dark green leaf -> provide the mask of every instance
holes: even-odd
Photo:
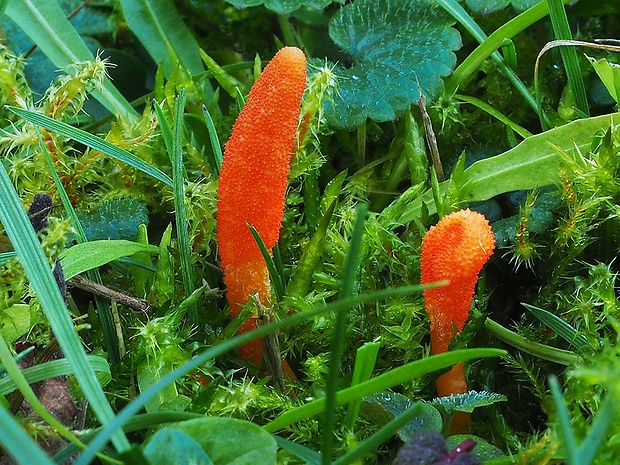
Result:
[[[474,12],[480,15],[486,15],[506,8],[511,1],[509,0],[466,0],[467,6]]]
[[[145,455],[149,461],[150,465],[184,465],[188,464],[199,465],[209,465],[213,463],[205,453],[198,443],[185,434],[177,430],[167,428],[157,431],[144,450]]]
[[[254,6],[263,5],[268,9],[281,15],[285,15],[297,10],[303,6],[313,9],[320,10],[332,3],[332,0],[226,0],[231,4],[238,8],[245,8]]]
[[[98,205],[92,213],[86,214],[77,211],[79,221],[82,225],[86,239],[90,241],[101,240],[130,240],[136,237],[139,224],[143,224],[148,225],[148,212],[145,205],[132,199],[118,198],[105,201]]]
[[[185,421],[174,426],[174,428],[184,433],[198,443],[208,455],[215,465],[267,465],[276,463],[277,446],[274,438],[259,426],[249,422],[231,418],[205,417],[198,419]]]
[[[335,106],[327,109],[331,122],[338,127],[356,128],[368,118],[378,121],[390,121],[406,111],[419,99],[419,90],[416,77],[429,103],[439,94],[443,87],[442,77],[450,74],[456,62],[454,51],[461,47],[460,35],[452,26],[454,20],[430,0],[359,0],[340,9],[331,20],[329,30],[331,38],[352,57],[353,66],[347,69],[338,68],[336,72],[341,76]]]

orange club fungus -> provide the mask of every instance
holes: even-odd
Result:
[[[468,318],[479,273],[494,251],[495,245],[495,238],[489,222],[482,214],[466,209],[445,216],[427,232],[422,241],[421,258],[421,280],[423,284],[439,281],[449,281],[448,285],[425,290],[424,295],[425,307],[430,319],[431,350],[433,354],[447,352],[452,336],[456,333],[462,331]],[[436,380],[438,396],[444,396],[468,392],[464,372],[464,367],[461,362]],[[453,432],[464,427],[468,420],[465,414],[454,417]]]
[[[231,137],[226,144],[218,186],[217,241],[231,313],[235,318],[252,295],[257,295],[262,305],[268,306],[270,298],[270,282],[266,263],[249,229],[248,224],[257,230],[268,250],[272,250],[278,240],[284,213],[285,197],[292,153],[299,121],[301,103],[306,84],[307,63],[304,53],[296,47],[283,47],[274,57],[265,68],[251,89],[245,105],[234,124]],[[262,341],[258,339],[240,347],[240,357],[258,365],[263,359]],[[258,317],[252,316],[240,327],[239,334],[258,327]]]

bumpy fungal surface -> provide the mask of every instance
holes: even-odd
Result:
[[[296,47],[285,47],[278,52],[265,68],[253,86],[243,109],[234,124],[232,134],[226,145],[218,187],[217,240],[232,315],[236,316],[252,294],[257,293],[261,301],[266,305],[269,298],[269,278],[264,260],[247,224],[254,226],[270,251],[278,241],[284,210],[284,201],[291,158],[299,117],[302,96],[306,85],[307,62],[304,53]],[[241,352],[242,357],[260,362],[259,348],[255,347],[252,354]],[[256,328],[256,319],[249,319],[240,331]]]
[[[425,306],[431,322],[431,344],[433,353],[441,353],[447,351],[453,331],[461,331],[468,317],[478,276],[483,266],[493,253],[495,246],[495,238],[489,222],[482,214],[467,209],[455,212],[442,218],[437,225],[433,226],[423,238],[421,256],[421,283],[428,283],[445,280],[451,281],[447,286],[434,288],[424,291]]]

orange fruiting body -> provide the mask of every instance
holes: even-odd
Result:
[[[479,273],[494,251],[495,245],[495,238],[489,222],[482,214],[467,209],[458,211],[444,217],[428,231],[422,241],[421,260],[421,280],[422,284],[445,280],[450,281],[448,285],[425,290],[424,295],[425,305],[430,321],[431,349],[433,354],[446,352],[453,334],[462,330],[468,317]],[[467,392],[467,386],[465,381],[463,365],[459,364],[437,380],[437,391],[440,396]]]
[[[262,303],[267,305],[270,295],[269,278],[265,262],[248,227],[248,223],[255,228],[270,251],[277,243],[284,213],[284,204],[292,150],[294,146],[302,98],[306,84],[307,61],[304,53],[296,47],[285,47],[278,52],[265,68],[253,86],[245,104],[233,127],[232,135],[226,145],[218,186],[217,240],[232,317],[237,316],[252,294],[257,293]],[[245,359],[257,363],[262,360],[262,349],[260,340],[240,348],[240,354]],[[239,332],[243,332],[257,327],[257,318],[249,318]]]

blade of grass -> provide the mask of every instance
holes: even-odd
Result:
[[[583,465],[578,460],[578,454],[576,441],[571,424],[570,416],[560,389],[559,383],[555,376],[549,376],[549,384],[555,406],[557,411],[559,431],[564,447],[568,463],[571,465]]]
[[[166,117],[161,107],[158,103],[154,101],[153,105],[158,121],[161,133],[162,138],[167,149],[171,165],[173,164],[171,147],[173,138],[172,131],[169,124],[167,122]]]
[[[218,178],[221,170],[223,156],[214,121],[207,107],[203,105],[203,112],[211,144],[212,152],[207,154],[207,159],[211,173],[213,174],[215,178]]]
[[[593,352],[585,336],[562,319],[548,311],[525,303],[522,303],[536,318],[551,329],[555,333],[567,342],[575,347],[579,351]]]
[[[323,465],[330,465],[332,461],[336,422],[336,396],[340,380],[340,373],[346,338],[346,332],[349,320],[349,311],[343,311],[336,314],[330,352],[328,378],[325,395],[325,414],[322,427],[322,442],[321,453]],[[344,262],[340,298],[352,297],[361,261],[361,247],[365,221],[368,208],[367,204],[360,204],[356,210],[356,218],[350,240],[347,254]]]
[[[374,450],[382,444],[386,442],[399,431],[421,414],[423,402],[417,402],[400,415],[396,417],[386,424],[371,436],[360,443],[358,445],[335,461],[333,465],[346,465],[361,460],[367,454]]]
[[[74,370],[79,385],[101,423],[105,425],[110,424],[115,416],[97,379],[94,371],[88,361],[86,354],[76,333],[68,311],[50,267],[28,217],[4,167],[0,163],[0,220],[4,226],[7,234],[13,245],[33,289],[39,300],[45,314],[64,354]],[[113,442],[118,450],[124,450],[130,447],[129,442],[121,430],[115,430],[112,435]]]
[[[274,261],[259,233],[253,226],[248,223],[246,223],[256,243],[259,248],[264,259],[269,273],[270,280],[272,284],[275,296],[277,301],[281,301],[285,294],[282,278],[277,269]]]
[[[451,79],[447,80],[444,89],[444,95],[449,97],[455,92],[459,85],[463,83],[480,65],[484,60],[490,56],[496,63],[501,72],[507,77],[529,105],[536,111],[538,111],[538,105],[535,98],[531,94],[526,86],[511,68],[506,65],[503,58],[497,49],[501,47],[505,38],[511,38],[512,36],[495,37],[490,41],[484,32],[459,3],[455,0],[437,0],[437,3],[456,19],[481,45],[468,56],[469,61],[474,62],[474,58],[470,58],[473,54],[479,61],[475,67],[462,68],[466,60],[455,71],[452,75]],[[524,17],[525,13],[518,16],[519,20],[518,24],[524,29],[532,23],[528,24]],[[536,17],[536,15],[532,15],[528,20]],[[462,73],[466,68],[469,73]],[[508,32],[505,28],[502,32]],[[459,72],[456,77],[454,75]]]
[[[59,6],[58,1],[40,0],[22,0],[18,1],[9,1],[6,7],[6,15],[12,19],[36,44],[56,67],[62,68],[74,63],[93,59],[93,55]],[[113,114],[131,120],[136,119],[138,114],[114,86],[110,80],[106,78],[102,89],[93,91],[92,95]]]
[[[87,132],[33,111],[10,106],[4,106],[17,115],[32,123],[61,135],[72,139],[91,148],[111,157],[134,168],[139,170],[171,187],[173,184],[171,179],[157,168],[149,164],[131,153]]]
[[[342,405],[357,399],[383,391],[429,373],[449,367],[459,363],[478,358],[499,357],[506,355],[506,351],[498,349],[467,349],[465,350],[458,350],[432,356],[398,367],[364,382],[337,392],[336,397],[336,405]],[[273,433],[297,422],[316,416],[325,410],[325,398],[323,397],[309,402],[284,413],[264,426],[265,431]]]
[[[597,451],[603,441],[606,437],[613,422],[617,415],[616,404],[612,397],[607,397],[600,408],[589,429],[587,436],[578,449],[578,455],[576,463],[580,465],[588,465],[593,462]]]
[[[307,447],[292,441],[282,438],[278,436],[274,435],[274,438],[278,446],[294,455],[298,458],[304,461],[307,465],[321,465],[321,454]]]
[[[379,342],[370,342],[357,349],[351,384],[353,386],[370,379],[375,366],[380,346]],[[354,425],[358,417],[362,400],[358,399],[347,406],[347,415],[344,423],[346,428],[353,430]]]
[[[575,102],[576,108],[581,115],[589,116],[589,109],[583,77],[575,47],[561,47],[560,52],[565,69],[569,86],[572,92]],[[554,33],[556,40],[572,40],[572,35],[562,0],[547,0],[549,8],[549,14]]]
[[[295,325],[323,314],[345,310],[352,306],[392,297],[422,292],[425,288],[437,286],[430,286],[414,285],[374,292],[336,301],[313,310],[296,314],[275,322],[241,334],[208,349],[166,375],[134,399],[117,414],[113,422],[105,426],[75,463],[75,465],[88,465],[98,451],[107,443],[111,436],[141,410],[148,401],[156,396],[160,391],[180,378],[208,361],[224,354],[250,341]],[[487,356],[502,356],[506,351],[487,349],[472,349],[464,359],[473,358],[480,354],[493,354]],[[456,359],[456,363],[462,361],[463,355],[454,357],[455,351],[448,354],[453,356],[449,361]],[[428,366],[429,371],[434,362]],[[444,368],[441,364],[437,369]]]
[[[185,89],[181,89],[175,103],[173,137],[171,151],[173,163],[173,186],[175,213],[176,230],[178,243],[181,272],[186,297],[190,296],[194,291],[194,277],[192,268],[191,255],[192,250],[189,237],[187,213],[186,213],[184,189],[185,183],[182,142],[183,140],[183,117],[187,93]],[[188,309],[189,320],[191,324],[198,326],[198,309],[196,303],[192,303]]]
[[[512,346],[525,352],[545,360],[568,366],[574,365],[581,360],[581,357],[570,351],[559,349],[538,343],[529,341],[523,337],[488,318],[484,322],[485,329],[502,341]]]
[[[72,367],[66,359],[59,359],[48,362],[42,364],[38,364],[23,370],[20,373],[28,384],[31,384],[51,378],[59,376],[65,376],[73,373]],[[111,379],[111,374],[109,364],[104,358],[96,356],[87,355],[89,362],[95,371],[100,384],[104,387]],[[0,379],[0,395],[5,395],[14,391],[18,386],[12,374],[10,377]]]
[[[526,129],[511,120],[492,106],[485,102],[474,97],[457,94],[453,96],[456,99],[473,105],[499,120],[501,122],[525,139],[534,135]]]

